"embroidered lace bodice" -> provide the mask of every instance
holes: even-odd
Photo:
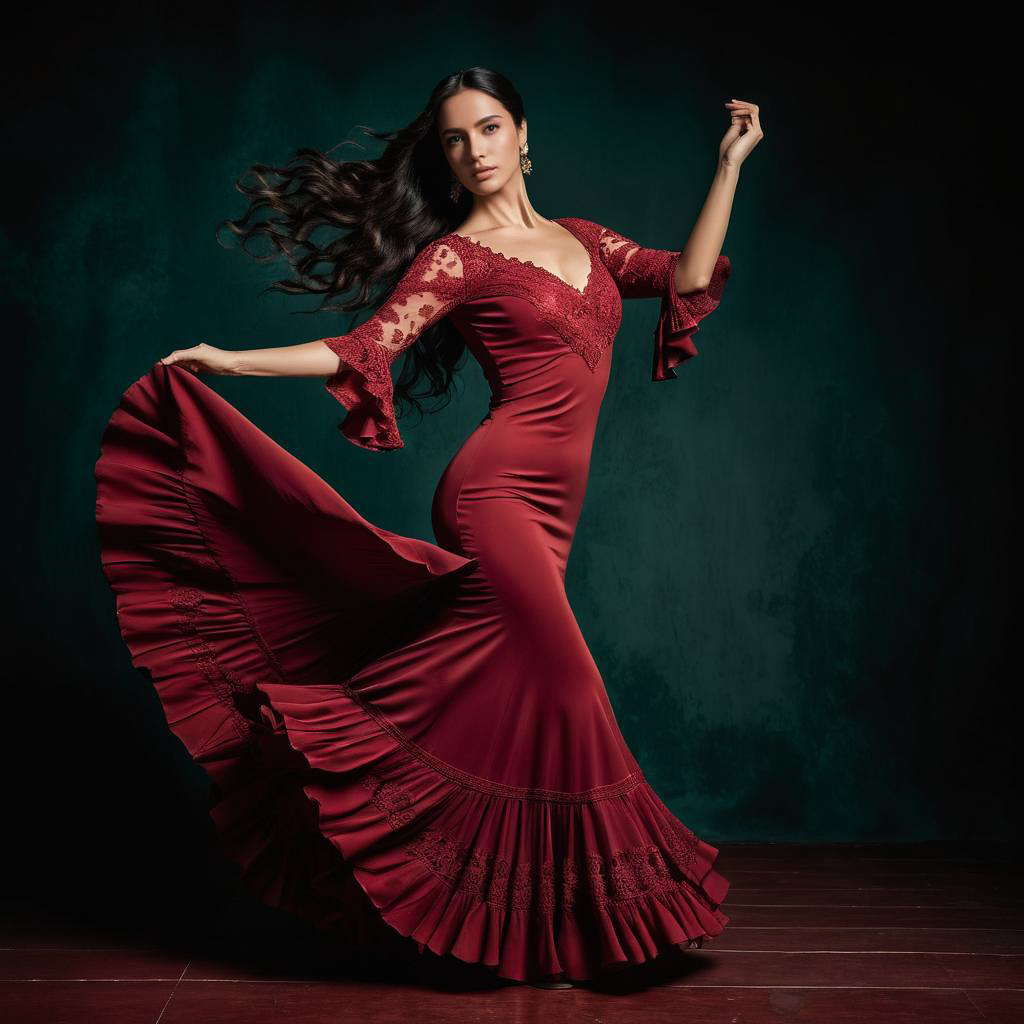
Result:
[[[661,311],[654,333],[652,381],[675,379],[674,367],[698,353],[692,339],[700,320],[717,307],[732,266],[725,254],[718,257],[708,288],[682,295],[675,290],[674,273],[680,251],[647,248],[594,222],[577,218],[556,218],[585,247],[591,266],[582,291],[543,266],[495,251],[468,237],[451,232],[425,245],[386,300],[367,321],[345,335],[321,339],[340,359],[338,371],[326,380],[326,388],[349,412],[338,428],[352,443],[376,451],[403,447],[394,414],[391,363],[417,340],[422,332],[464,302],[490,296],[513,296],[528,301],[571,350],[594,371],[621,325],[623,298],[661,298]]]

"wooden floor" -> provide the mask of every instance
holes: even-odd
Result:
[[[345,1021],[502,1022],[546,1011],[549,1021],[612,1022],[827,1022],[833,1024],[883,1022],[1024,1022],[1024,891],[1020,848],[980,844],[868,845],[722,844],[718,868],[733,883],[725,907],[732,920],[724,933],[702,950],[671,953],[606,981],[549,991],[503,981],[445,958],[427,957],[425,978],[390,965],[375,972],[345,972],[325,938],[239,894],[191,937],[129,934],[92,921],[64,919],[38,909],[28,895],[6,907],[0,934],[0,1018],[7,1024],[101,1022],[105,1024],[316,1024]]]

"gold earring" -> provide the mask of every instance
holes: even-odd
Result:
[[[532,161],[527,157],[528,149],[528,143],[527,141],[520,150],[520,161],[521,169],[523,174],[530,174],[532,171]]]

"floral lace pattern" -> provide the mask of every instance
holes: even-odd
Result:
[[[469,298],[514,296],[532,304],[544,322],[552,327],[571,350],[581,357],[593,373],[612,342],[621,323],[622,312],[620,299],[593,245],[593,232],[586,230],[585,223],[569,217],[555,220],[568,230],[584,245],[591,263],[587,281],[582,291],[562,279],[552,272],[529,261],[497,252],[474,240],[455,234],[445,236],[461,253],[464,261],[472,266]]]
[[[252,732],[251,725],[240,713],[234,701],[234,694],[243,690],[244,686],[236,674],[224,668],[219,661],[216,650],[201,634],[199,627],[203,614],[203,591],[187,585],[171,588],[168,596],[169,602],[177,614],[175,625],[188,644],[197,670],[210,686],[217,698],[228,713],[233,727],[239,738],[248,739]],[[209,742],[213,742],[216,737],[210,736]],[[203,753],[201,748],[195,755]]]
[[[395,419],[391,364],[426,329],[462,303],[476,298],[514,296],[532,304],[540,316],[594,372],[621,327],[623,298],[662,298],[662,314],[655,332],[653,381],[674,378],[673,367],[696,353],[690,338],[699,320],[716,308],[731,266],[727,257],[720,256],[709,288],[680,296],[675,290],[674,271],[679,251],[647,248],[592,221],[576,218],[556,218],[585,248],[591,265],[583,290],[533,262],[495,251],[474,239],[452,232],[430,243],[416,257],[393,292],[370,319],[346,335],[320,339],[340,357],[339,370],[326,381],[326,390],[350,411],[339,429],[351,442],[376,451],[404,447]]]
[[[558,872],[551,862],[536,866],[526,859],[517,859],[513,868],[510,859],[463,843],[452,832],[439,828],[425,828],[404,845],[404,849],[428,868],[444,885],[500,910],[535,911],[549,918],[555,913],[560,893],[562,909],[573,909],[582,897],[602,912],[623,901],[691,887],[686,874],[693,871],[698,857],[698,840],[695,834],[680,822],[673,820],[666,852],[652,844],[617,850],[608,859],[596,852],[587,853],[584,867],[571,857],[563,858]],[[391,830],[398,830],[415,820],[415,798],[407,788],[369,773],[361,781]],[[581,878],[581,866],[585,871],[585,881]]]
[[[660,297],[669,281],[668,274],[679,254],[675,251],[646,248],[619,234],[597,225],[592,225],[597,232],[597,244],[603,261],[613,278],[623,298],[643,298]]]
[[[699,321],[718,307],[726,281],[731,273],[731,262],[727,256],[719,255],[707,288],[681,294],[675,288],[675,269],[681,251],[644,248],[625,236],[595,224],[590,225],[597,234],[599,251],[623,298],[662,298],[661,313],[654,334],[652,381],[675,379],[674,367],[698,354],[691,338],[698,328]]]
[[[339,430],[357,445],[375,450],[396,449],[404,446],[395,421],[390,364],[427,328],[465,299],[466,283],[462,262],[452,248],[441,239],[421,250],[386,301],[369,320],[345,335],[321,339],[340,359],[339,369],[325,383],[328,392],[350,411]]]

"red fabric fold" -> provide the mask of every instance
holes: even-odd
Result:
[[[353,948],[382,948],[407,940],[522,981],[562,972],[575,979],[595,978],[609,967],[643,962],[679,943],[719,935],[729,919],[719,908],[730,884],[714,867],[718,853],[673,816],[638,771],[617,783],[581,794],[518,790],[455,769],[415,743],[347,681],[430,608],[444,607],[447,596],[478,568],[478,560],[383,530],[362,518],[338,493],[187,370],[159,363],[126,391],[103,436],[96,468],[96,511],[103,569],[116,597],[117,620],[135,666],[150,675],[171,729],[212,781],[211,813],[224,853],[242,869],[242,880],[258,897],[348,939]]]
[[[291,746],[254,686],[268,679],[321,679],[323,673],[347,675],[373,655],[418,607],[477,564],[435,546],[377,528],[358,515],[335,491],[188,371],[159,363],[125,392],[103,435],[96,472],[96,516],[103,571],[115,595],[117,620],[135,666],[151,680],[172,731],[211,780],[211,813],[223,853],[241,869],[241,881],[265,903],[298,915],[344,939],[352,951],[392,950],[400,937],[384,923],[334,846],[318,830],[315,809],[300,788],[306,761]]]
[[[719,255],[707,288],[682,295],[675,288],[675,270],[681,252],[668,264],[668,277],[662,297],[660,315],[654,334],[652,381],[661,381],[677,378],[673,368],[699,353],[692,338],[698,329],[699,321],[718,307],[727,281],[733,270],[728,256]]]
[[[393,383],[386,351],[381,345],[354,334],[321,340],[341,359],[338,371],[324,382],[327,391],[349,411],[339,426],[340,433],[358,446],[373,450],[391,450],[405,447],[397,425],[393,400]]]
[[[498,794],[487,780],[457,777],[381,722],[351,689],[334,685],[307,687],[261,684],[292,740],[314,770],[304,790],[318,808],[321,831],[335,844],[388,924],[431,951],[495,968],[501,976],[521,980],[564,972],[573,979],[593,978],[605,968],[643,962],[685,941],[718,935],[730,919],[718,908],[730,884],[713,866],[719,850],[698,839],[670,813],[641,775],[615,794],[596,793],[575,802]]]

